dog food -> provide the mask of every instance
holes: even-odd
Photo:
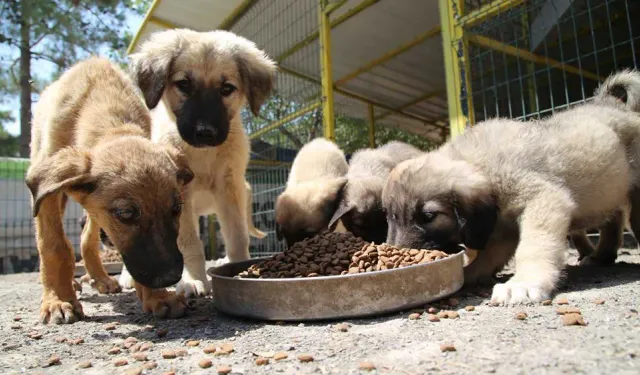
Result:
[[[526,320],[528,316],[525,312],[518,312],[516,315],[516,319],[519,320]]]
[[[581,314],[575,313],[570,313],[562,315],[562,321],[563,325],[568,326],[578,325],[581,326],[585,326],[586,324]]]
[[[372,371],[376,369],[375,365],[373,363],[365,361],[361,362],[360,361],[359,368],[360,370],[367,371]]]
[[[314,359],[312,355],[308,354],[299,354],[297,357],[300,362],[310,362],[314,361]]]
[[[89,361],[84,361],[82,362],[81,362],[76,366],[80,369],[85,369],[90,368],[92,367],[92,363]]]
[[[274,354],[274,360],[278,361],[283,360],[288,358],[288,354],[284,352],[278,352]]]
[[[269,359],[264,357],[259,357],[255,360],[255,364],[259,366],[261,366],[269,364]]]
[[[441,352],[452,352],[456,351],[456,350],[455,346],[451,343],[443,343],[445,344],[440,344],[440,348]]]
[[[211,360],[206,358],[204,358],[198,361],[198,366],[204,369],[206,368],[210,368],[213,364]]]
[[[297,243],[281,253],[275,255],[269,259],[253,265],[247,270],[240,273],[236,277],[245,278],[290,278],[344,275],[400,268],[416,264],[422,264],[445,258],[449,255],[438,250],[414,249],[401,249],[385,244],[376,245],[372,243],[367,243],[349,233],[331,233],[325,232],[316,236]]]
[[[232,372],[232,368],[226,365],[222,365],[217,367],[217,373],[221,375],[226,375]]]
[[[123,358],[118,358],[113,361],[113,363],[115,367],[119,367],[127,365],[128,363],[127,359]]]

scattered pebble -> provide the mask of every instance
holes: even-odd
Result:
[[[269,359],[264,357],[259,357],[255,360],[255,364],[259,366],[261,366],[269,364]]]
[[[518,312],[516,315],[516,319],[519,320],[526,320],[528,316],[525,312]]]
[[[200,345],[200,341],[196,340],[189,340],[191,341],[187,341],[186,344],[187,347],[196,347]]]
[[[116,347],[109,349],[108,354],[113,355],[119,354],[121,353],[121,349],[117,347]]]
[[[344,323],[340,323],[335,325],[335,329],[339,331],[340,332],[347,332],[349,329],[350,328],[348,324]]]
[[[217,349],[215,345],[207,345],[203,350],[204,353],[207,354],[211,354],[215,353]]]
[[[163,350],[161,354],[162,358],[167,359],[173,359],[177,357],[175,351],[171,350]]]
[[[201,368],[208,368],[212,367],[213,364],[211,360],[206,358],[205,358],[198,360],[198,366]]]
[[[80,369],[85,369],[90,368],[92,367],[92,363],[89,361],[84,361],[82,362],[81,362],[76,366]]]
[[[454,345],[450,343],[446,343],[444,344],[440,344],[440,348],[441,352],[451,352],[456,351],[456,349]]]
[[[585,326],[586,324],[582,316],[582,315],[574,313],[570,313],[562,316],[562,321],[563,325],[568,326],[576,325]]]
[[[427,319],[431,322],[439,322],[440,320],[440,318],[436,315],[432,314],[428,314],[427,317]]]
[[[288,354],[284,352],[279,352],[275,353],[273,358],[277,361],[286,359],[288,358]]]
[[[71,345],[77,345],[81,344],[85,342],[83,338],[78,338],[76,339],[68,340],[68,343]]]
[[[127,365],[128,363],[127,359],[123,358],[118,358],[113,361],[114,366],[119,367]]]
[[[158,366],[156,362],[155,361],[152,361],[145,363],[143,366],[144,369],[150,370],[154,369]]]
[[[544,306],[548,306],[552,304],[552,300],[548,299],[543,301],[540,303]]]
[[[132,356],[136,361],[143,362],[144,362],[148,360],[148,355],[145,353],[136,353]]]
[[[45,367],[53,366],[62,364],[61,363],[61,360],[59,356],[57,355],[52,355],[47,361]]]
[[[597,305],[603,305],[605,302],[605,300],[601,299],[597,299],[593,302]]]
[[[376,368],[374,364],[370,362],[364,361],[362,362],[360,362],[359,367],[360,370],[369,371],[375,370]]]
[[[468,306],[466,306],[465,309],[466,311],[470,312],[475,310],[475,307],[470,305]]]
[[[156,332],[157,337],[161,338],[166,336],[168,333],[168,329],[164,328],[159,328],[161,329],[157,329]]]
[[[410,320],[417,320],[419,319],[421,315],[418,313],[413,313],[408,316],[409,321]]]
[[[225,375],[231,373],[232,369],[232,368],[226,365],[220,365],[222,366],[218,366],[216,370],[219,375]]]
[[[569,303],[569,301],[565,298],[557,298],[556,300],[556,304],[561,305],[568,305]]]
[[[308,354],[299,354],[297,357],[300,362],[312,362],[314,359],[312,355]]]
[[[115,330],[116,328],[116,324],[114,323],[108,323],[110,324],[106,324],[103,326],[105,330],[110,331]]]

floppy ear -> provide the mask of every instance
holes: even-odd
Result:
[[[264,52],[260,50],[251,42],[247,41],[243,41],[239,47],[235,57],[241,77],[244,88],[251,111],[254,116],[258,116],[262,105],[272,92],[275,82],[276,63],[267,56]]]
[[[338,207],[330,221],[328,227],[330,231],[334,230],[337,223],[345,214],[349,212],[353,209],[355,208],[355,206],[348,204],[344,201],[341,201]]]
[[[281,231],[280,225],[276,222],[276,234],[278,241],[282,241],[284,237]]]
[[[183,42],[179,32],[175,30],[170,30],[154,33],[151,38],[140,46],[139,52],[130,55],[129,68],[130,73],[141,90],[145,99],[146,104],[149,109],[155,108],[163,95],[169,76],[171,67],[174,61],[181,51]]]
[[[194,174],[189,166],[188,159],[182,152],[172,146],[166,146],[165,150],[170,159],[172,160],[176,168],[176,173],[178,181],[184,186],[190,183],[194,179]]]
[[[454,199],[454,212],[458,221],[458,226],[463,243],[468,247],[475,250],[481,250],[485,248],[496,223],[498,215],[498,208],[494,198],[489,195],[470,197],[456,195]]]
[[[61,150],[39,163],[32,165],[28,171],[25,180],[27,186],[31,192],[33,204],[33,217],[37,216],[43,199],[56,192],[66,189],[74,190],[79,192],[90,193],[95,190],[96,180],[90,173],[91,165],[91,158],[88,153],[77,149],[69,147]]]

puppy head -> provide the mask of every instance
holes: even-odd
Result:
[[[32,195],[34,217],[39,214],[50,215],[59,213],[39,212],[43,201],[53,193],[63,192],[81,204],[119,251],[127,268],[135,280],[150,288],[163,288],[177,283],[181,277],[183,266],[183,259],[177,245],[178,222],[182,207],[181,192],[193,177],[183,157],[172,147],[155,145],[149,140],[138,137],[120,137],[104,143],[88,152],[74,148],[65,148],[39,163],[32,165],[27,174],[26,181]]]
[[[226,140],[230,130],[230,123],[240,112],[247,100],[253,114],[257,116],[261,106],[273,89],[276,64],[270,59],[250,41],[227,31],[198,32],[186,29],[175,29],[156,33],[140,46],[139,52],[131,55],[130,69],[134,78],[143,92],[147,106],[152,110],[164,96],[165,103],[175,116],[178,130],[182,139],[190,145],[196,147],[213,147],[221,144]]]
[[[636,112],[640,112],[640,72],[627,69],[612,75],[605,80],[595,91],[594,100],[603,104],[615,106],[624,109]]]
[[[378,178],[370,178],[350,179],[343,188],[342,197],[334,214],[329,223],[329,229],[333,231],[340,219],[346,229],[353,234],[369,242],[381,243],[385,241],[388,228],[386,215],[382,205],[381,195],[385,182]]]
[[[277,198],[275,207],[276,223],[276,232],[279,240],[285,239],[288,247],[307,238],[312,237],[327,229],[330,220],[335,211],[340,192],[346,182],[346,177],[339,177],[324,182],[314,181],[297,185],[289,188]]]
[[[453,160],[437,153],[429,153],[424,156],[401,163],[392,171],[383,191],[382,199],[389,224],[387,242],[399,247],[437,249],[449,252],[457,252],[459,243],[464,243],[467,247],[477,250],[485,247],[497,219],[497,206],[492,194],[490,184],[485,177],[467,162]]]

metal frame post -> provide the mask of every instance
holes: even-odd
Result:
[[[375,131],[376,131],[375,126],[375,115],[374,106],[371,104],[367,104],[368,116],[368,131],[369,147],[371,148],[375,148],[376,146]]]
[[[322,99],[323,111],[324,137],[335,142],[335,120],[334,107],[333,84],[332,71],[331,48],[331,31],[330,16],[328,10],[328,0],[319,0],[319,25],[321,68]]]

